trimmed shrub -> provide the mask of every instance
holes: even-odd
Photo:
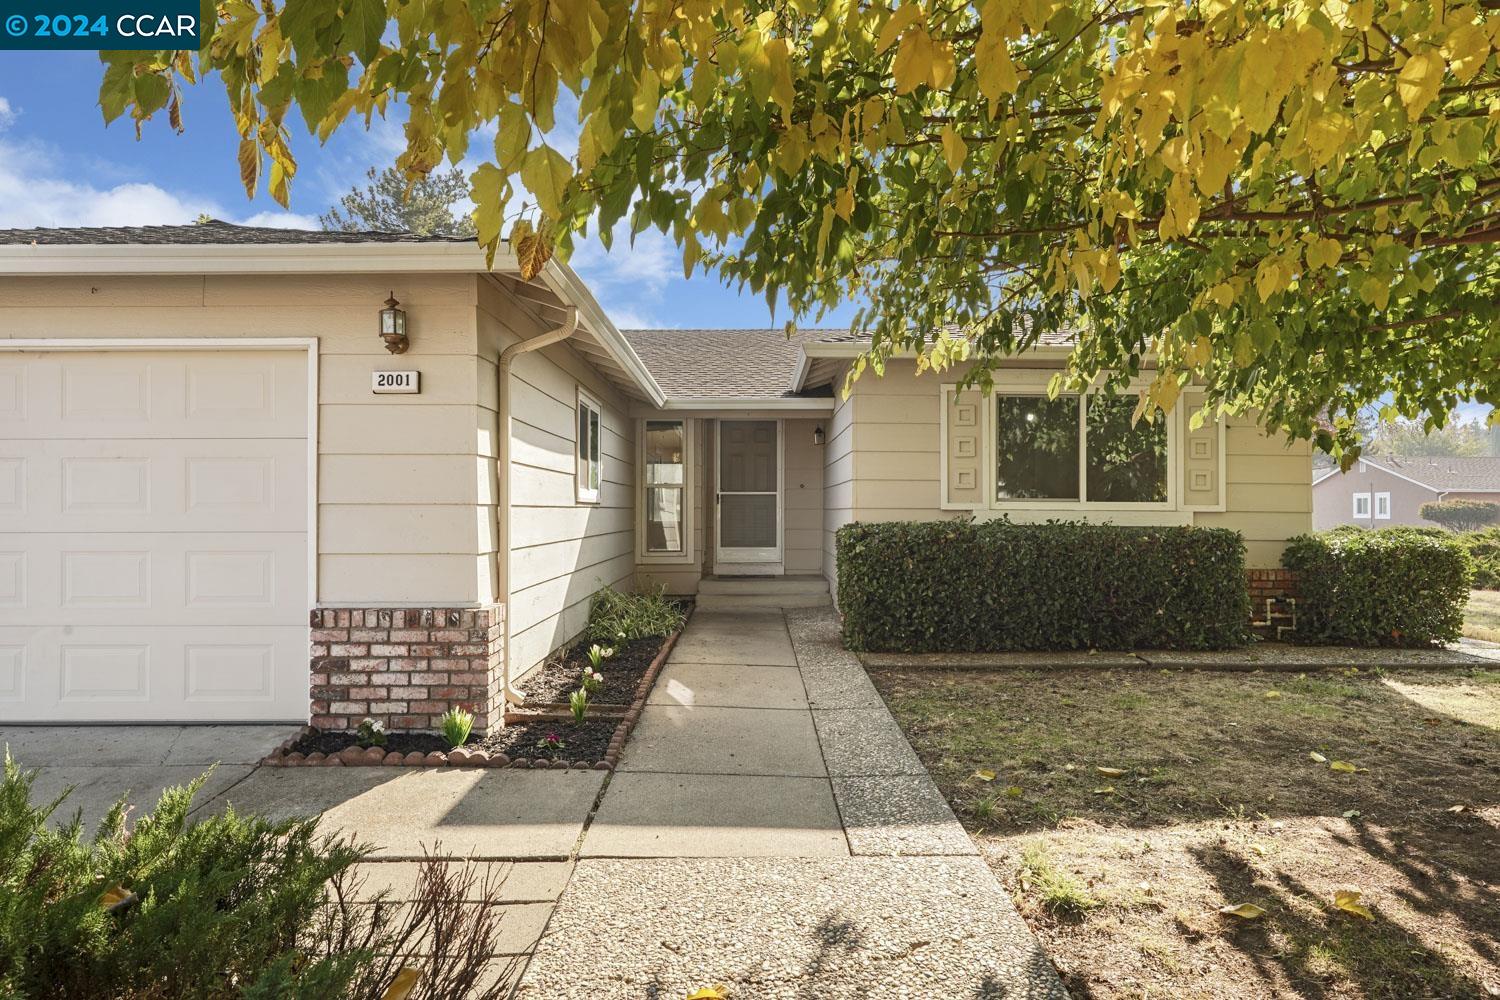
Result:
[[[1210,649],[1241,645],[1247,638],[1249,603],[1242,537],[1229,530],[1182,527],[1134,527],[1054,521],[1021,525],[1004,519],[979,523],[962,521],[853,523],[837,531],[838,590],[846,645],[854,650],[911,652],[1164,648]]]
[[[1463,545],[1468,552],[1473,563],[1473,578],[1471,586],[1476,589],[1500,590],[1500,528],[1490,528],[1485,530],[1467,533],[1456,536],[1459,543]]]
[[[606,586],[594,594],[585,633],[587,639],[613,642],[666,636],[682,627],[686,617],[680,605],[666,596],[664,586],[654,591],[631,593]]]
[[[1456,499],[1447,501],[1435,501],[1424,503],[1419,507],[1419,515],[1424,519],[1441,525],[1455,532],[1466,532],[1479,531],[1500,521],[1500,504],[1492,502]]]
[[[1472,576],[1471,558],[1456,538],[1429,530],[1394,527],[1375,530],[1337,531],[1290,539],[1282,563],[1298,573],[1297,640],[1312,643],[1418,647],[1455,641],[1459,637]]]

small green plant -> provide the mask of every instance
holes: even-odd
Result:
[[[679,629],[686,618],[677,604],[666,597],[664,587],[652,592],[628,593],[605,587],[594,595],[586,631],[588,638],[610,642],[623,642],[638,639],[666,636]]]
[[[591,645],[586,654],[588,660],[594,672],[600,672],[605,661],[613,657],[615,652],[614,648],[605,646],[596,643]]]
[[[1023,848],[1021,868],[1021,882],[1024,890],[1036,890],[1040,904],[1055,916],[1071,919],[1080,919],[1089,911],[1102,905],[1075,876],[1060,869],[1053,863],[1044,844],[1034,841]]]
[[[566,748],[566,744],[555,731],[548,731],[538,742],[539,748],[551,752],[555,752],[560,751]]]
[[[575,724],[580,724],[585,721],[589,705],[589,696],[586,689],[580,688],[571,694],[569,700],[569,707]]]
[[[453,749],[466,743],[471,733],[474,722],[474,715],[459,706],[453,706],[440,717],[440,728],[445,739]]]
[[[365,748],[386,746],[387,739],[383,723],[373,718],[365,718],[358,726],[355,734],[358,745]]]
[[[602,687],[604,679],[603,675],[595,670],[587,667],[582,671],[581,680],[581,688],[591,696],[596,695]]]

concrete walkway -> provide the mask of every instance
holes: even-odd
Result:
[[[841,649],[831,610],[696,614],[676,647],[583,839],[577,863],[517,994],[534,1000],[680,998],[701,987],[724,984],[735,999],[884,997],[1047,998],[1066,995],[1045,957],[905,740],[858,661]]]

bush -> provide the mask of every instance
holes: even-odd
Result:
[[[1041,524],[1018,524],[999,520],[980,523],[951,521],[849,524],[837,532],[838,586],[846,646],[859,651],[946,652],[1096,648],[1225,648],[1246,641],[1249,607],[1242,538],[1231,530],[1178,527],[1131,527],[1054,521]]]
[[[1500,504],[1492,502],[1458,499],[1454,500],[1426,502],[1419,507],[1419,514],[1424,520],[1428,520],[1457,532],[1469,532],[1481,530],[1500,521]]]
[[[586,628],[586,637],[611,642],[666,636],[680,629],[686,618],[680,606],[665,596],[665,588],[650,592],[632,593],[619,591],[606,586],[594,595]]]
[[[1297,638],[1303,642],[1376,646],[1419,646],[1456,641],[1460,634],[1472,575],[1471,559],[1456,539],[1430,530],[1395,527],[1375,530],[1329,532],[1325,534],[1298,536],[1290,541],[1282,559],[1285,566],[1298,574]]]
[[[227,812],[189,824],[187,812],[204,779],[165,792],[153,813],[141,817],[127,834],[123,801],[106,814],[92,838],[84,839],[80,815],[58,829],[50,820],[67,795],[39,807],[30,803],[35,773],[24,772],[7,757],[0,789],[0,997],[75,1000],[215,1000],[229,996],[257,1000],[378,1000],[405,966],[422,970],[413,1000],[466,997],[499,1000],[503,988],[474,986],[497,942],[497,917],[465,900],[497,898],[498,884],[475,891],[472,870],[455,874],[448,866],[429,861],[420,872],[417,899],[406,909],[387,901],[355,906],[352,868],[367,852],[342,839],[316,836],[312,819],[276,822]]]
[[[1500,528],[1491,528],[1486,530],[1467,533],[1456,536],[1457,540],[1469,552],[1473,565],[1473,578],[1471,586],[1477,589],[1500,590]]]

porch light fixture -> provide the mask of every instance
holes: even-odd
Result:
[[[823,446],[825,439],[825,433],[821,424],[814,427],[813,440],[815,446]]]
[[[410,348],[407,333],[407,315],[392,292],[391,296],[385,302],[385,307],[380,312],[380,334],[388,351],[393,354],[403,354]]]

